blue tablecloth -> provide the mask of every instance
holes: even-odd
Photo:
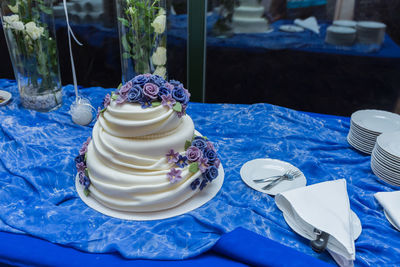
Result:
[[[290,162],[301,169],[308,179],[308,184],[343,178],[347,180],[351,207],[360,218],[363,225],[363,231],[356,243],[356,266],[400,264],[400,234],[391,227],[373,196],[374,192],[395,190],[397,188],[381,183],[369,168],[370,157],[353,150],[345,141],[349,126],[349,118],[312,115],[266,104],[247,105],[205,104],[191,103],[187,112],[193,119],[198,130],[216,142],[226,173],[224,185],[218,195],[205,205],[187,214],[161,221],[145,222],[125,221],[104,216],[89,208],[79,199],[74,187],[75,170],[73,160],[84,140],[90,135],[92,126],[83,127],[73,124],[68,113],[69,106],[73,100],[73,90],[71,86],[64,87],[64,106],[55,112],[39,113],[23,109],[19,106],[17,90],[14,81],[0,80],[0,88],[12,92],[14,96],[12,103],[0,109],[0,231],[30,235],[82,251],[101,253],[117,252],[125,258],[171,260],[191,258],[206,252],[225,234],[239,227],[247,229],[304,253],[332,263],[331,257],[327,253],[317,254],[312,251],[307,241],[291,231],[285,222],[272,197],[250,189],[241,181],[239,173],[241,167],[246,161],[257,158],[275,158]],[[111,90],[100,88],[84,88],[80,93],[89,98],[96,107],[101,103],[103,95]]]

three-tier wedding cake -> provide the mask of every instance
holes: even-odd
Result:
[[[84,144],[76,161],[79,181],[82,186],[87,197],[93,198],[102,205],[110,209],[125,212],[153,212],[173,208],[191,198],[218,177],[218,170],[220,162],[213,144],[205,137],[196,132],[193,121],[185,112],[189,101],[190,94],[181,83],[173,80],[168,82],[159,76],[147,74],[137,76],[115,92],[106,96],[103,103],[104,108],[99,110],[98,119],[94,126],[91,137]]]
[[[263,16],[265,11],[264,7],[259,0],[240,0],[240,6],[236,7],[235,6],[232,22],[234,33],[257,33],[268,32],[270,29],[268,22]]]

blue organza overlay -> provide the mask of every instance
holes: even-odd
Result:
[[[74,159],[81,145],[91,133],[93,124],[84,127],[73,124],[68,113],[69,106],[74,99],[73,89],[70,85],[64,88],[64,106],[55,112],[41,113],[20,108],[16,83],[8,80],[0,80],[0,88],[13,94],[13,101],[5,107],[0,107],[0,231],[26,234],[89,252],[118,252],[125,258],[160,259],[183,259],[203,253],[213,246],[222,235],[240,226],[307,254],[332,262],[328,253],[317,254],[312,251],[307,241],[291,231],[285,222],[272,197],[253,190],[242,182],[239,172],[243,163],[256,158],[274,158],[292,163],[304,172],[310,184],[343,178],[347,180],[351,207],[360,218],[363,226],[363,231],[356,243],[356,265],[383,265],[400,261],[400,234],[391,227],[373,196],[374,192],[396,190],[396,188],[380,182],[370,169],[370,157],[354,150],[347,144],[346,137],[349,127],[349,118],[308,114],[267,104],[244,105],[191,103],[187,112],[195,121],[196,129],[216,143],[226,175],[223,187],[215,198],[203,206],[189,213],[165,220],[144,222],[128,221],[107,217],[86,206],[77,195],[74,184],[75,173]],[[104,95],[112,89],[94,88],[82,88],[81,93],[90,100],[94,106],[99,106]]]

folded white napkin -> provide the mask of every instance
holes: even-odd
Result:
[[[296,19],[294,20],[294,24],[295,24],[302,27],[306,29],[308,29],[318,34],[321,32],[319,31],[320,27],[316,19],[314,16],[313,16],[304,20],[300,19]]]
[[[400,229],[400,204],[399,206],[400,200],[400,191],[395,191],[391,192],[381,192],[375,193],[375,197],[383,208],[390,219],[395,228]]]
[[[353,233],[353,227],[349,200],[346,187],[346,181],[343,179],[325,182],[284,192],[276,196],[275,200],[278,207],[283,213],[285,219],[290,227],[296,232],[302,236],[310,240],[316,240],[316,235],[313,230],[316,228],[329,234],[330,236],[327,246],[328,251],[340,266],[352,266],[355,259],[355,249]]]

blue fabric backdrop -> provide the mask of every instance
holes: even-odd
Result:
[[[78,197],[74,187],[75,170],[73,160],[82,144],[91,133],[91,126],[84,127],[73,124],[68,113],[69,106],[73,100],[73,90],[71,86],[66,87],[64,93],[65,106],[53,113],[36,113],[19,107],[17,89],[13,81],[0,80],[0,88],[12,92],[14,96],[12,103],[0,109],[0,231],[27,234],[84,251],[95,252],[117,252],[126,258],[139,259],[182,259],[198,255],[210,249],[222,235],[238,227],[242,227],[300,251],[328,262],[333,262],[327,253],[318,255],[311,250],[307,241],[291,231],[285,222],[272,197],[250,189],[241,181],[239,173],[241,166],[248,160],[267,157],[288,161],[301,169],[308,179],[308,184],[343,178],[347,180],[351,207],[360,218],[363,225],[363,231],[356,243],[356,265],[364,266],[371,265],[400,264],[400,233],[394,230],[384,216],[381,208],[372,195],[379,191],[391,191],[397,188],[384,184],[370,171],[370,157],[353,150],[345,141],[349,126],[349,118],[312,115],[266,104],[247,105],[205,104],[191,103],[187,112],[193,119],[198,130],[217,143],[226,174],[223,187],[214,199],[202,207],[184,215],[160,221],[145,222],[125,221],[104,216],[86,206]],[[111,89],[95,88],[85,88],[80,91],[98,107],[103,97]]]

